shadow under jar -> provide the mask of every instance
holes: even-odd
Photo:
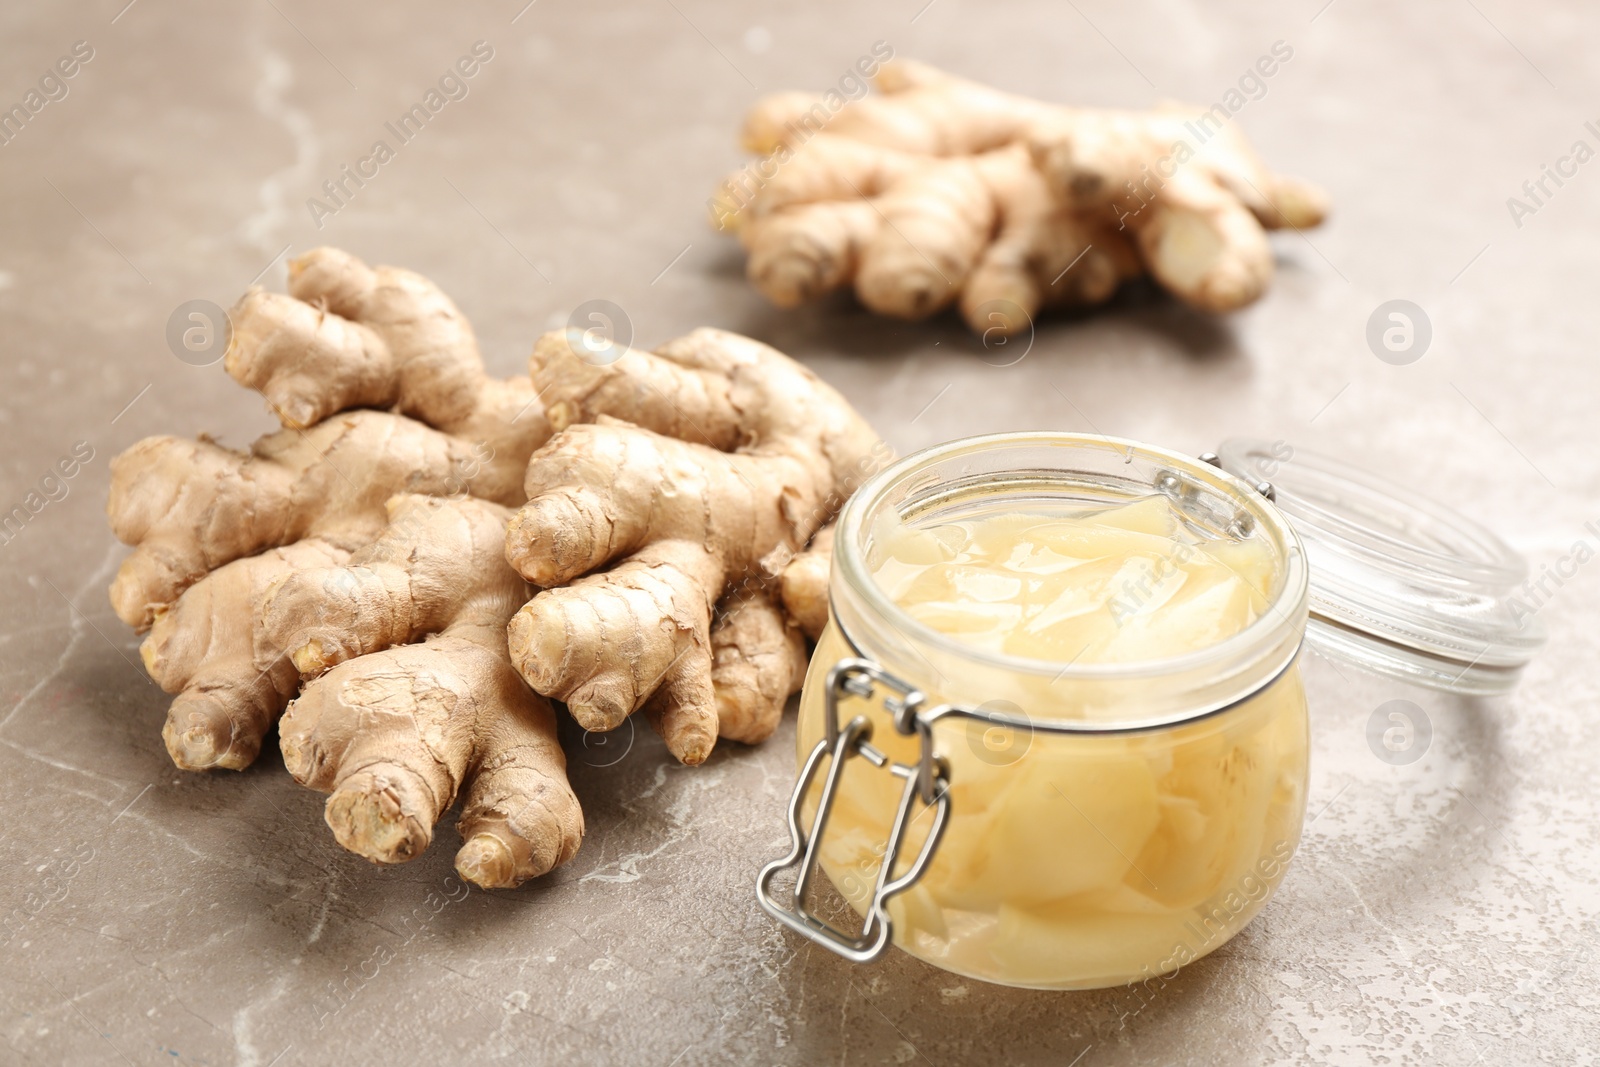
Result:
[[[1223,462],[1090,434],[1005,434],[953,442],[903,459],[862,486],[839,517],[830,585],[832,616],[813,657],[800,704],[800,777],[788,811],[793,848],[761,873],[757,895],[772,917],[851,960],[872,960],[892,943],[940,968],[992,982],[1045,989],[1095,989],[1164,975],[1228,942],[1272,896],[1298,844],[1306,806],[1308,723],[1298,661],[1310,613],[1324,630],[1311,577],[1315,556],[1336,560],[1320,530],[1301,538],[1289,514],[1313,500],[1348,506],[1352,484],[1307,474],[1308,497],[1281,508],[1261,474],[1283,468],[1273,447],[1231,442]],[[1174,521],[1165,535],[1137,529],[1145,581],[1119,571],[1101,595],[1130,598],[1109,637],[1064,658],[1017,654],[984,586],[963,584],[986,640],[927,624],[928,614],[885,579],[907,544],[936,531],[1026,530],[1139,512],[1143,503]],[[1194,596],[1185,616],[1160,619],[1179,599],[1162,600],[1163,566],[1180,567],[1186,553],[1249,563],[1251,610],[1231,625],[1210,625]],[[1411,502],[1364,487],[1361,529],[1374,537],[1419,531]],[[821,918],[810,903],[817,869],[864,920],[858,934]],[[1461,549],[1461,522],[1493,548],[1495,537],[1452,515],[1439,519],[1437,550]],[[1144,645],[1120,631],[1124,620],[1165,622]],[[1411,649],[1386,671],[1416,682],[1418,653]],[[1393,635],[1379,631],[1364,665],[1380,669]],[[778,901],[776,876],[797,869],[792,903]],[[1503,621],[1498,585],[1474,604]],[[1452,660],[1434,653],[1430,671],[1450,678]],[[1342,624],[1327,645],[1359,640]],[[1353,569],[1331,567],[1343,581],[1363,584]],[[1509,657],[1531,656],[1534,637]]]

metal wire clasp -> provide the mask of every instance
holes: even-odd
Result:
[[[1253,485],[1254,490],[1270,501],[1276,502],[1276,489],[1270,481],[1262,480]],[[1219,469],[1225,470],[1223,463],[1218,453],[1207,451],[1198,457],[1201,461]]]
[[[886,903],[895,895],[911,887],[922,876],[942,836],[949,815],[948,768],[933,753],[932,719],[921,713],[927,698],[919,691],[864,659],[843,659],[827,675],[824,702],[824,736],[807,756],[786,811],[791,839],[790,852],[762,868],[756,884],[758,900],[767,913],[787,927],[843,957],[859,963],[874,960],[886,950],[893,934]],[[873,894],[859,935],[841,930],[812,913],[805,901],[838,785],[847,761],[856,755],[906,781],[885,846]],[[872,724],[862,715],[840,727],[838,702],[847,694],[868,700],[881,691],[880,699],[898,733],[919,736],[920,750],[917,766],[896,763],[870,743]],[[934,810],[934,822],[916,858],[900,878],[892,878],[916,798]],[[802,825],[800,809],[826,754],[832,757],[809,835]],[[780,903],[771,892],[771,882],[780,871],[799,866],[791,906]]]

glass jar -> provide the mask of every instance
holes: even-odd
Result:
[[[839,520],[833,553],[830,624],[816,647],[803,691],[798,732],[800,776],[789,808],[792,850],[762,871],[757,894],[770,915],[849,959],[868,961],[893,944],[939,967],[978,979],[1038,988],[1093,988],[1129,983],[1168,973],[1224,944],[1260,910],[1281,880],[1300,838],[1308,772],[1308,711],[1297,663],[1316,596],[1303,540],[1260,475],[1265,455],[1277,474],[1288,459],[1277,446],[1230,442],[1226,463],[1211,455],[1198,459],[1133,442],[1077,434],[1025,433],[968,439],[917,453],[873,477],[848,503]],[[979,648],[917,622],[878,586],[868,562],[874,541],[895,525],[934,525],[997,511],[1030,512],[1064,504],[1107,507],[1163,495],[1200,537],[1258,541],[1275,565],[1264,612],[1234,635],[1151,662],[1079,664],[1029,660]],[[865,922],[855,933],[823,920],[808,898],[818,868]],[[779,901],[774,879],[789,868],[797,871],[791,904]],[[1354,640],[1342,625],[1331,643]],[[1368,497],[1366,520],[1383,513]],[[1337,577],[1361,584],[1347,566]],[[1393,643],[1384,635],[1360,647]]]

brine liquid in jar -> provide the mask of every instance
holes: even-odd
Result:
[[[1270,542],[1245,530],[1218,531],[1192,521],[1164,494],[1125,503],[976,498],[919,522],[886,510],[873,523],[864,561],[874,580],[914,624],[955,641],[988,665],[1027,660],[1030,669],[985,671],[980,705],[1013,714],[1117,727],[1115,732],[1059,734],[947,719],[935,725],[935,750],[949,765],[950,821],[925,876],[889,905],[897,945],[948,970],[1013,985],[1074,989],[1115,985],[1165,974],[1223,944],[1253,917],[1276,886],[1299,839],[1307,773],[1307,708],[1296,665],[1236,706],[1188,720],[1140,729],[1139,673],[1157,678],[1168,664],[1241,633],[1271,608],[1280,563]],[[847,764],[820,849],[820,863],[836,888],[861,913],[869,902],[902,782],[863,759]],[[834,663],[855,655],[834,624],[818,643],[802,702],[799,743],[803,759],[823,734],[823,680]],[[840,703],[840,722],[865,714],[873,723],[872,743],[900,763],[916,764],[917,740],[897,734],[877,703],[846,695]],[[925,656],[929,703],[974,701],[962,656]],[[915,856],[932,820],[924,809],[900,856]],[[1096,671],[1119,667],[1116,685],[1098,682]],[[809,822],[818,800],[815,786],[804,810]]]

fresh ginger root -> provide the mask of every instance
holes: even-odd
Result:
[[[828,586],[834,527],[830,524],[815,533],[807,547],[788,561],[776,583],[764,581],[726,596],[711,634],[712,662],[711,675],[717,710],[718,736],[753,744],[766,739],[777,727],[786,698],[799,688],[809,662],[805,639],[818,640],[829,618]]]
[[[805,635],[814,641],[820,637],[828,621],[830,612],[829,595],[830,560],[834,541],[834,526],[830,524],[818,532],[804,551],[796,555],[785,568],[781,577],[781,598],[785,611]]]
[[[716,712],[716,736],[747,744],[764,742],[776,730],[787,698],[801,686],[809,661],[804,632],[792,624],[768,583],[758,583],[749,591],[739,590],[723,599],[710,631],[710,677]]]
[[[1234,310],[1260,297],[1274,269],[1265,230],[1315,227],[1328,211],[1325,194],[1307,182],[1275,174],[1263,166],[1232,122],[1193,106],[1167,105],[1148,113],[1050,106],[950,76],[923,64],[894,59],[874,79],[882,95],[847,104],[834,115],[815,94],[783,93],[760,100],[747,117],[742,143],[766,159],[725,180],[712,201],[713,224],[738,233],[749,254],[749,278],[772,301],[786,308],[848,284],[877,313],[910,319],[926,317],[956,301],[972,329],[1009,334],[1025,327],[1043,306],[1103,304],[1124,281],[1146,274],[1187,304],[1213,313]]]
[[[405,862],[426,849],[437,820],[463,795],[457,871],[482,888],[509,887],[549,870],[576,854],[583,832],[583,818],[567,780],[552,707],[524,685],[506,657],[505,625],[531,592],[503,558],[508,508],[468,497],[400,495],[389,500],[390,526],[372,544],[354,552],[344,565],[297,570],[270,587],[261,610],[262,629],[309,681],[284,714],[279,732],[285,765],[298,782],[330,793],[325,819],[342,846],[381,864]]]
[[[121,566],[110,595],[119,617],[142,632],[191,585],[221,564],[314,537],[350,550],[371,540],[386,523],[385,502],[394,492],[467,493],[513,506],[522,502],[520,482],[528,457],[552,433],[528,378],[487,378],[470,327],[446,297],[420,276],[391,268],[372,269],[346,253],[324,247],[290,263],[290,296],[251,290],[229,314],[234,327],[224,366],[242,384],[262,389],[286,429],[258,440],[247,455],[208,442],[159,437],[144,439],[114,460],[108,513],[114,533],[137,549]],[[399,411],[340,411],[343,404],[395,404]],[[346,319],[336,309],[371,316],[366,320]]]
[[[481,887],[513,886],[571,857],[582,835],[582,818],[568,785],[550,706],[524,684],[508,657],[506,624],[535,592],[506,564],[506,527],[535,447],[546,465],[566,462],[532,380],[487,378],[468,324],[447,298],[418,274],[364,264],[344,252],[318,248],[290,264],[291,297],[251,291],[232,312],[234,332],[224,365],[234,377],[263,391],[285,427],[244,452],[162,436],[139,442],[114,461],[108,515],[117,535],[135,547],[111,587],[118,616],[147,635],[140,652],[154,680],[175,695],[162,733],[174,762],[185,769],[246,768],[281,715],[284,762],[302,783],[331,793],[324,813],[340,844],[379,863],[405,862],[426,848],[438,819],[461,797],[459,872]],[[720,581],[710,596],[722,598],[707,641],[715,735],[755,742],[769,735],[806,669],[803,639],[780,609],[775,584],[756,577],[735,589]],[[626,418],[668,433],[690,431],[665,424],[651,382],[617,382],[603,395],[589,393],[595,372],[569,349],[565,384],[544,373],[538,387],[561,400],[562,426],[586,415]],[[726,410],[725,440],[766,434],[766,422]],[[796,529],[797,544],[842,501],[833,500]],[[793,379],[807,381],[806,372],[771,352]],[[724,501],[747,512],[771,499]],[[619,646],[599,651],[615,661],[632,654]]]
[[[779,352],[739,335],[704,328],[651,352],[631,350],[604,367],[582,361],[561,332],[546,335],[535,349],[531,370],[557,434],[529,461],[525,504],[507,529],[507,558],[540,592],[514,617],[508,633],[513,661],[534,690],[563,702],[586,729],[609,730],[642,708],[680,761],[704,761],[725,723],[731,736],[765,736],[772,722],[742,706],[798,685],[799,645],[777,649],[778,611],[770,593],[748,593],[722,620],[739,635],[721,643],[710,633],[714,608],[727,592],[771,583],[851,493],[888,455],[881,441],[836,392]],[[715,693],[716,679],[742,679],[737,695]],[[752,681],[765,671],[776,671],[777,680]],[[631,424],[606,416],[629,410]]]
[[[567,784],[552,709],[523,685],[506,660],[503,626],[530,591],[503,560],[504,527],[530,453],[552,433],[529,379],[493,380],[485,374],[470,327],[448,298],[420,276],[391,268],[370,268],[342,251],[319,248],[290,263],[290,296],[251,291],[235,306],[225,367],[235,378],[262,391],[285,427],[241,454],[208,441],[142,440],[114,461],[108,515],[118,536],[136,546],[111,587],[113,605],[127,623],[149,632],[140,653],[157,683],[176,695],[162,733],[175,763],[187,769],[248,767],[266,734],[309,678],[280,737],[292,772],[307,784],[332,791],[326,814],[340,844],[377,862],[399,862],[421,852],[443,812],[462,795],[460,872],[481,886],[514,885],[572,856],[582,835],[581,814]],[[379,405],[392,410],[342,410],[351,405]]]
[[[485,376],[470,326],[445,296],[420,276],[390,268],[371,269],[343,251],[319,248],[290,263],[291,297],[251,290],[230,313],[234,328],[224,365],[235,378],[262,388],[287,428],[258,440],[247,454],[209,442],[158,436],[140,441],[114,460],[107,508],[112,530],[135,549],[118,571],[110,596],[119,617],[138,630],[151,630],[141,654],[157,683],[177,694],[164,733],[176,764],[189,769],[246,767],[297,685],[252,619],[266,587],[320,554],[330,565],[377,538],[390,521],[385,505],[394,493],[469,494],[509,505],[522,503],[520,482],[528,457],[552,432],[528,378],[494,380]],[[351,402],[396,402],[419,418],[393,411],[329,411],[329,395]],[[344,318],[329,307],[370,316],[367,322]],[[419,387],[419,381],[439,383],[434,393]]]

